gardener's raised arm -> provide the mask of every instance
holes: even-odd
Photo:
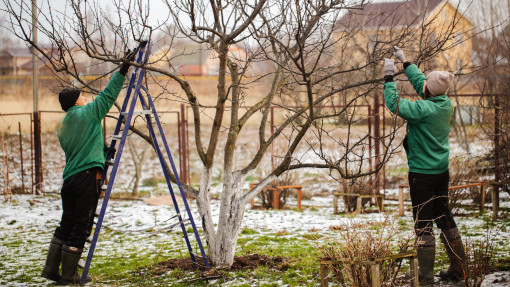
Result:
[[[133,61],[136,54],[136,50],[132,52],[128,50],[126,54],[124,63],[121,66],[118,72],[115,72],[104,90],[100,92],[93,102],[86,104],[84,108],[90,115],[92,117],[99,121],[101,121],[106,115],[113,105],[119,94],[121,90],[126,79],[126,75],[130,66],[130,62]]]
[[[407,60],[402,49],[394,45],[394,51],[393,53],[395,57],[403,63],[405,73],[418,95],[422,98],[424,98],[423,91],[424,82],[427,78],[425,76],[416,65]]]
[[[393,74],[395,70],[394,61],[391,59],[385,59],[384,69],[385,73],[384,96],[385,103],[389,110],[394,113],[408,121],[415,122],[419,121],[430,114],[432,112],[428,106],[420,101],[414,102],[410,102],[408,99],[400,99],[396,84],[393,79]]]

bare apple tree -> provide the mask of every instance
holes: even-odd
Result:
[[[168,19],[161,19],[155,24],[149,23],[151,7],[142,0],[116,1],[111,14],[107,14],[98,1],[69,1],[65,13],[40,13],[39,30],[49,41],[51,48],[35,45],[31,39],[30,20],[30,6],[24,1],[3,0],[9,17],[8,28],[37,50],[62,82],[77,81],[83,89],[98,92],[92,83],[81,79],[77,57],[84,56],[102,64],[103,77],[109,75],[122,60],[123,52],[132,39],[139,41],[149,38],[155,39],[154,46],[169,47],[167,52],[158,53],[144,68],[152,75],[157,74],[166,76],[180,89],[166,98],[187,103],[192,111],[195,148],[202,166],[199,187],[184,186],[185,191],[195,197],[208,246],[210,260],[214,266],[232,265],[242,221],[247,203],[276,178],[287,171],[306,168],[322,169],[339,178],[350,179],[377,173],[399,145],[395,136],[402,123],[394,117],[386,137],[376,136],[359,128],[362,123],[371,120],[366,112],[357,111],[357,106],[368,103],[377,92],[382,90],[382,59],[391,56],[392,45],[404,46],[431,33],[432,26],[428,24],[400,27],[384,36],[374,35],[369,42],[360,43],[355,36],[363,33],[363,23],[339,27],[339,19],[347,12],[362,11],[369,1],[320,0],[304,1],[278,0],[244,1],[222,1],[166,0],[164,8],[168,10]],[[216,54],[217,78],[214,104],[209,106],[201,103],[206,101],[195,92],[197,88],[181,74],[176,64],[179,59],[195,52],[184,49],[169,51],[184,42],[193,42]],[[418,52],[412,58],[419,63],[425,62],[446,48],[445,44],[454,37],[455,18],[434,41],[420,41]],[[255,172],[265,156],[278,142],[285,144],[278,146],[277,161],[252,190],[245,192],[242,187],[247,176]],[[221,169],[223,176],[220,212],[216,227],[211,211],[210,194],[213,168]],[[254,153],[240,153],[236,147],[249,119],[257,119],[258,135],[250,141],[256,146]],[[261,83],[268,87],[252,106],[245,107],[246,100],[254,98],[251,89],[255,83]],[[369,152],[369,140],[382,146],[381,158],[374,159]],[[275,107],[279,109],[280,120],[271,127],[270,110]],[[236,45],[243,46],[248,53],[244,56],[231,52],[231,48]],[[398,14],[386,11],[378,14],[398,21]],[[135,132],[151,144],[152,140],[145,132],[133,128]],[[154,80],[161,90],[166,91],[169,84],[161,80]],[[214,109],[211,119],[204,117],[204,108]],[[270,64],[271,69],[259,69],[261,63]],[[415,20],[419,23],[423,18],[421,13],[416,13]]]

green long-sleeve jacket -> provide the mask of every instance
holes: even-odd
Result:
[[[452,118],[454,110],[450,99],[445,95],[441,95],[426,99],[412,102],[406,99],[400,99],[396,85],[396,83],[391,81],[384,84],[384,95],[386,105],[391,112],[396,113],[401,117],[407,121],[407,151],[409,171],[412,172],[428,174],[436,174],[441,173],[447,170],[449,166],[449,141],[448,137],[450,130],[450,122]],[[423,88],[426,78],[416,65],[412,64],[405,69],[405,73],[418,95],[423,98]]]
[[[106,115],[114,103],[122,88],[126,78],[117,71],[112,77],[104,90],[100,92],[93,102],[89,103],[84,106],[74,106],[68,109],[58,132],[58,136],[60,144],[65,153],[66,163],[63,174],[64,180],[74,174],[81,171],[95,167],[104,168],[105,160],[105,147],[103,139],[103,133],[101,121]]]

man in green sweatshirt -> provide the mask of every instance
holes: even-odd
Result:
[[[86,103],[86,99],[79,90],[72,88],[64,88],[59,94],[59,101],[62,108],[66,113],[58,133],[59,142],[65,153],[66,163],[63,174],[64,181],[61,191],[63,209],[61,221],[55,232],[48,252],[45,266],[42,272],[42,277],[55,281],[62,285],[79,283],[81,278],[77,271],[78,263],[94,216],[101,190],[100,185],[101,174],[105,164],[105,160],[108,150],[103,140],[103,133],[101,121],[106,115],[116,100],[125,82],[130,63],[134,59],[136,52],[128,53],[119,71],[114,73],[105,89],[90,103]],[[60,275],[59,267],[62,263],[62,275]],[[89,276],[87,282],[91,281]]]
[[[385,103],[389,110],[407,121],[407,134],[403,143],[408,158],[410,191],[417,239],[417,251],[419,266],[419,280],[422,285],[434,284],[435,239],[433,231],[433,221],[441,230],[440,237],[447,251],[450,261],[450,267],[440,272],[441,279],[450,280],[463,280],[466,272],[466,261],[464,249],[457,226],[449,208],[448,199],[449,169],[449,142],[450,122],[453,116],[454,109],[450,100],[446,94],[455,76],[447,71],[436,71],[429,73],[427,77],[421,72],[417,66],[406,60],[403,51],[395,46],[394,56],[403,63],[405,74],[415,90],[422,99],[414,102],[399,98],[397,87],[393,79],[395,68],[394,59],[385,59],[385,78],[384,91]]]

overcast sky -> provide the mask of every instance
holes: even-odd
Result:
[[[451,0],[450,2],[455,5],[460,1],[461,5],[461,11],[465,13],[468,18],[477,26],[483,27],[493,25],[489,20],[494,18],[503,19],[508,19],[509,11],[508,7],[510,0]],[[143,0],[150,10],[149,24],[155,26],[165,20],[168,16],[168,9],[164,3],[165,0]],[[36,0],[39,6],[46,15],[51,8],[53,15],[58,15],[62,13],[69,16],[71,10],[68,4],[69,0]],[[114,8],[110,1],[92,0],[88,0],[89,4],[99,2],[105,11],[109,10],[113,12]],[[5,2],[19,3],[20,0],[0,0],[0,9],[5,9]],[[376,0],[373,2],[400,2],[398,1]],[[31,0],[21,0],[23,2],[31,6]],[[5,19],[5,12],[0,11],[0,17]],[[126,4],[130,0],[121,0]],[[44,38],[40,36],[40,41],[44,41]],[[83,0],[84,3],[88,1]]]

